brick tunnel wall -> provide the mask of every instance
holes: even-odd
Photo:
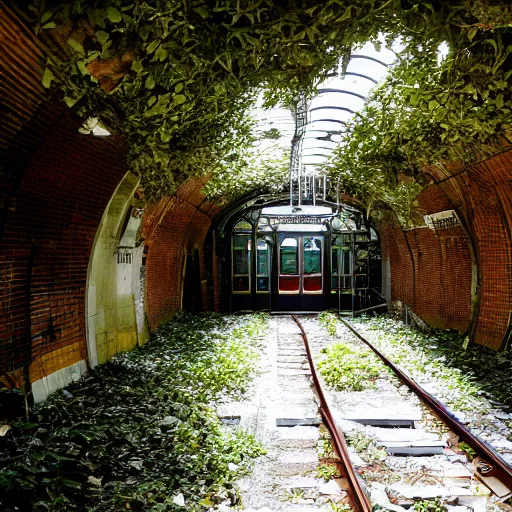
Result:
[[[403,231],[397,222],[389,219],[380,225],[382,243],[383,259],[389,261],[391,269],[391,298],[393,302],[399,301],[408,306],[423,320],[430,325],[439,328],[450,328],[464,331],[469,327],[471,318],[471,287],[472,265],[469,241],[461,227],[438,230],[437,231],[424,227]],[[454,208],[442,190],[436,184],[426,188],[419,197],[419,209],[425,215]]]
[[[84,314],[85,306],[85,291],[89,258],[96,231],[104,210],[118,183],[125,173],[123,144],[116,137],[96,138],[77,134],[77,123],[62,117],[60,122],[42,144],[26,170],[15,197],[14,206],[5,225],[4,234],[0,249],[0,279],[3,285],[0,291],[0,321],[2,328],[0,343],[0,375],[30,362],[30,382],[35,381],[47,374],[85,359],[86,351]]]
[[[97,138],[78,134],[81,122],[59,101],[48,101],[41,80],[47,57],[47,50],[39,45],[36,37],[5,5],[0,4],[0,109],[5,115],[0,134],[0,382],[21,386],[25,380],[41,383],[44,377],[79,364],[78,375],[86,370],[87,348],[85,316],[87,277],[94,242],[104,212],[127,169],[125,160],[126,148],[118,137]],[[146,216],[148,239],[148,317],[153,327],[181,306],[182,264],[184,251],[199,250],[201,279],[206,279],[202,255],[202,243],[216,209],[201,196],[200,191],[204,181],[192,180],[180,188],[177,195],[149,209]],[[69,381],[70,375],[66,375],[61,381]]]
[[[206,280],[203,258],[203,243],[213,218],[218,212],[217,207],[204,199],[200,191],[206,180],[202,179],[190,180],[180,187],[175,196],[162,200],[147,213],[144,231],[148,248],[146,264],[146,312],[150,328],[154,329],[162,322],[170,318],[174,312],[182,307],[182,298],[184,277],[184,267],[186,255],[191,254],[195,247],[199,251],[201,280]]]
[[[465,169],[458,165],[428,169],[434,182],[423,191],[419,198],[420,209],[425,215],[455,208],[463,227],[435,230],[423,227],[403,232],[396,220],[379,223],[384,258],[389,260],[391,269],[391,300],[404,303],[429,324],[436,327],[453,328],[463,331],[470,328],[473,341],[497,350],[510,343],[512,298],[512,152],[507,151]],[[473,269],[473,260],[478,270]]]
[[[471,203],[468,213],[471,229],[474,235],[479,262],[479,294],[478,315],[474,333],[475,340],[484,345],[497,349],[501,341],[500,335],[504,344],[510,334],[512,302],[512,154],[510,152],[491,159],[470,169],[464,179]]]

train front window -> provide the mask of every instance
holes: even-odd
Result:
[[[281,264],[280,273],[283,275],[298,275],[298,244],[296,238],[285,238],[281,244]]]
[[[294,237],[285,237],[280,244],[280,258],[279,262],[280,266],[279,271],[279,292],[287,294],[298,294],[300,288],[299,265],[299,249],[298,238]]]
[[[303,237],[303,293],[321,293],[323,289],[322,266],[322,239],[318,237]]]
[[[304,237],[304,274],[321,274],[321,248],[322,244],[320,239],[316,238],[310,238]]]
[[[260,238],[257,241],[257,259],[256,263],[257,269],[257,292],[269,292],[269,278],[270,260],[270,256],[269,245],[264,239]]]
[[[251,234],[234,234],[232,240],[233,272],[233,292],[245,293],[250,291],[250,272],[251,238]]]

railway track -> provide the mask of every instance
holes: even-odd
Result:
[[[266,357],[269,364],[259,381],[259,391],[253,403],[252,419],[246,422],[269,449],[269,453],[256,467],[252,476],[241,482],[242,498],[248,512],[281,510],[286,511],[336,511],[347,505],[358,512],[370,512],[375,505],[397,512],[405,511],[419,501],[437,499],[448,505],[449,512],[487,512],[495,502],[504,501],[509,495],[511,470],[490,448],[476,438],[433,397],[421,389],[387,359],[348,323],[344,336],[357,348],[368,347],[395,373],[378,379],[378,390],[365,392],[326,392],[315,363],[322,349],[331,342],[315,317],[282,317],[272,318]],[[331,445],[337,457],[326,462],[338,466],[339,478],[323,485],[318,477],[318,468],[323,462],[316,451],[322,430],[328,431]],[[375,438],[381,460],[365,462],[346,441],[344,433],[348,433],[351,444],[354,439]],[[471,466],[464,456],[448,447],[446,441],[457,436],[473,449],[480,458],[480,465]],[[424,425],[439,418],[444,424],[444,437],[432,432]],[[482,483],[495,492],[495,497]]]
[[[512,468],[489,446],[477,437],[449,412],[447,408],[437,399],[421,387],[382,353],[368,340],[363,336],[348,322],[340,317],[340,320],[353,334],[373,351],[377,356],[411,392],[415,393],[426,406],[453,432],[459,437],[460,441],[467,443],[476,453],[480,459],[479,464],[475,468],[479,476],[484,479],[490,477],[495,478],[509,489],[512,489]],[[489,485],[493,483],[483,480],[484,484]]]
[[[435,470],[435,455],[459,461],[461,470],[458,475],[458,482],[466,484],[471,481],[483,483],[488,489],[488,496],[493,495],[494,499],[487,499],[486,507],[481,505],[483,511],[492,503],[505,501],[511,497],[512,481],[512,470],[504,460],[485,443],[476,437],[435,398],[424,390],[395,365],[349,323],[341,319],[349,334],[355,338],[355,348],[360,342],[370,349],[392,372],[401,385],[402,397],[406,386],[410,394],[418,398],[424,406],[423,416],[431,414],[450,431],[441,439],[435,441],[429,433],[421,434],[421,430],[409,428],[405,429],[401,427],[421,425],[422,420],[411,418],[407,408],[403,406],[404,416],[395,413],[401,409],[390,401],[388,411],[383,414],[369,412],[372,408],[369,396],[367,413],[358,418],[335,406],[348,399],[351,393],[342,394],[332,401],[332,390],[328,393],[320,392],[320,402],[326,402],[327,406],[320,406],[323,415],[339,418],[344,430],[351,430],[354,423],[362,424],[365,428],[355,431],[375,435],[378,444],[383,444],[392,462],[402,468],[408,466],[405,462],[407,456],[414,456],[417,466],[422,466],[421,477],[441,483],[436,490],[429,486],[423,486],[428,498],[447,498],[443,493],[442,480]],[[466,443],[474,452],[473,464],[465,463],[460,455],[455,454],[449,447],[438,442],[447,440]],[[455,495],[447,499],[453,503],[471,503],[471,484],[464,489],[452,488]],[[304,327],[298,318],[294,318],[301,330],[311,363],[313,362],[312,350]],[[409,508],[415,499],[421,498],[421,488],[414,491],[409,487],[408,491],[418,492],[418,496],[408,495],[402,497],[402,504]],[[314,364],[312,364],[313,379],[318,389],[322,388],[321,379],[318,375]],[[359,499],[359,495],[355,495],[356,509],[365,510],[367,503]],[[316,355],[327,344],[321,335],[316,341],[317,346]],[[378,410],[388,407],[385,386],[383,386],[382,403]],[[457,497],[456,492],[462,493],[466,498]],[[477,494],[481,497],[481,491],[474,487]],[[340,429],[333,418],[334,428]],[[408,480],[413,482],[419,473]],[[372,505],[386,505],[372,501]],[[423,435],[427,438],[424,442],[420,439]],[[379,398],[379,390],[373,397]],[[452,486],[456,479],[451,479]],[[467,509],[475,509],[469,505]]]

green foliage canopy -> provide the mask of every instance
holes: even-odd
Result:
[[[51,59],[44,77],[45,85],[62,91],[66,103],[77,108],[84,117],[95,116],[112,130],[125,136],[130,150],[128,160],[133,170],[141,175],[148,197],[156,197],[170,192],[186,177],[215,171],[232,151],[232,147],[249,147],[251,143],[251,124],[247,119],[247,108],[254,103],[257,90],[265,89],[268,105],[282,101],[289,104],[299,91],[311,91],[319,79],[336,68],[341,54],[348,52],[344,28],[349,27],[354,8],[341,2],[331,1],[321,3],[304,0],[287,2],[226,0],[218,2],[161,0],[128,3],[115,0],[84,1],[76,0],[47,10],[42,3],[36,4],[40,28],[66,34],[68,60]],[[90,67],[103,68],[92,76]]]
[[[426,180],[422,170],[429,166],[450,162],[469,164],[500,151],[512,124],[512,85],[511,81],[512,13],[508,4],[497,2],[502,8],[487,6],[482,2],[467,2],[454,0],[445,2],[410,2],[411,9],[396,14],[402,18],[395,28],[389,27],[388,43],[400,35],[403,47],[386,80],[371,93],[363,110],[352,119],[328,167],[330,173],[346,191],[353,195],[369,208],[375,205],[392,207],[404,225],[410,222],[416,207],[416,198]],[[443,57],[438,50],[444,46],[447,54]],[[496,18],[488,18],[493,12]]]
[[[128,142],[130,168],[140,174],[149,199],[170,193],[188,176],[209,174],[227,177],[231,168],[241,169],[249,163],[244,154],[255,143],[248,111],[263,88],[268,105],[291,105],[301,91],[310,96],[321,79],[336,71],[341,58],[346,63],[352,48],[385,33],[388,43],[400,37],[404,48],[386,83],[376,90],[363,113],[352,122],[331,166],[344,188],[369,206],[384,203],[407,216],[420,185],[397,179],[401,173],[414,177],[422,166],[444,160],[468,161],[493,151],[496,138],[509,130],[511,113],[510,62],[512,10],[508,2],[493,0],[360,0],[356,2],[345,0],[291,0],[279,2],[270,0],[188,0],[152,0],[148,2],[112,0],[80,0],[59,3],[50,9],[40,0],[34,5],[38,30],[56,33],[64,41],[68,59],[51,58],[42,80],[47,87],[61,91],[67,104],[76,107],[84,117],[97,117],[114,132],[121,133]],[[450,47],[449,56],[439,65],[436,50],[442,41]]]

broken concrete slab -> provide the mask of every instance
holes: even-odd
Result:
[[[388,454],[396,456],[426,456],[439,455],[443,453],[443,446],[433,446],[429,445],[423,446],[405,446],[398,443],[397,442],[396,446],[384,446]]]
[[[390,428],[368,427],[364,432],[375,439],[380,442],[403,442],[401,443],[410,442],[408,443],[424,441],[440,441],[439,437],[436,433],[427,432],[421,429],[403,428]],[[441,441],[443,446],[446,444]]]
[[[311,417],[309,418],[276,418],[276,426],[281,427],[286,427],[307,426],[319,426],[322,422],[321,417]]]

